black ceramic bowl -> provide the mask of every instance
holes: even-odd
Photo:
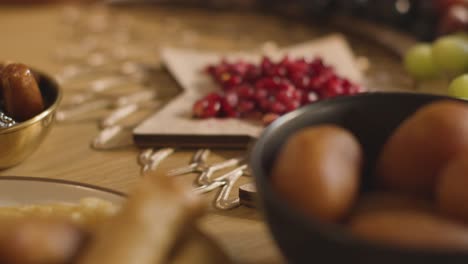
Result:
[[[349,130],[357,137],[364,149],[365,160],[362,193],[372,189],[372,171],[376,159],[383,144],[395,128],[406,118],[422,106],[433,101],[442,99],[457,100],[441,96],[405,93],[370,93],[347,97],[343,97],[316,103],[287,114],[276,121],[266,129],[255,145],[251,153],[251,168],[255,177],[261,205],[272,233],[281,250],[290,263],[309,263],[346,264],[350,263],[369,264],[443,264],[468,263],[468,252],[464,252],[404,249],[387,246],[358,239],[348,234],[342,226],[321,223],[312,219],[307,219],[293,209],[280,197],[274,192],[269,178],[271,169],[280,148],[291,134],[304,127],[327,123],[336,124]]]

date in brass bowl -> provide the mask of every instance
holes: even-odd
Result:
[[[45,105],[45,110],[32,118],[8,128],[0,128],[0,169],[5,169],[17,165],[27,158],[37,149],[49,132],[55,120],[55,115],[62,96],[61,90],[57,83],[50,77],[45,74],[35,71],[37,78],[38,76],[39,86]]]

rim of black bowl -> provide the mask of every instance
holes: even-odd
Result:
[[[61,101],[62,97],[62,92],[60,87],[58,83],[50,76],[42,72],[31,69],[31,70],[39,75],[41,79],[41,82],[45,82],[48,86],[54,90],[55,96],[54,101],[50,103],[50,105],[39,114],[27,120],[18,123],[11,127],[5,128],[0,129],[0,134],[5,134],[13,132],[29,126],[39,121],[52,114],[58,107]]]
[[[269,176],[262,166],[261,162],[265,154],[265,146],[275,135],[281,127],[312,109],[331,103],[335,104],[341,101],[351,101],[362,100],[362,98],[369,98],[394,96],[407,97],[422,97],[431,98],[437,100],[448,100],[468,103],[468,101],[442,95],[427,94],[412,92],[367,92],[351,96],[338,97],[321,101],[301,108],[282,116],[275,121],[264,130],[254,145],[250,152],[249,161],[259,194],[260,209],[264,207],[263,203],[268,199],[273,202],[280,212],[298,220],[298,222],[308,230],[313,230],[325,236],[331,241],[338,243],[349,245],[351,247],[370,250],[383,251],[390,253],[418,254],[426,257],[437,256],[457,256],[468,257],[468,252],[465,250],[449,249],[417,248],[408,248],[389,245],[385,243],[366,240],[354,236],[346,230],[345,225],[325,223],[315,219],[310,219],[291,207],[274,192],[270,181]],[[270,222],[269,218],[265,217],[266,221]]]

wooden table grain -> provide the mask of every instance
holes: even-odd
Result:
[[[55,125],[50,134],[37,151],[23,163],[13,168],[1,171],[0,175],[14,175],[66,179],[105,187],[126,192],[140,179],[137,157],[140,150],[132,147],[111,151],[97,151],[90,148],[90,141],[98,132],[97,122],[89,121]],[[198,10],[183,11],[167,8],[134,8],[124,9],[120,8],[114,11],[130,17],[141,32],[147,31],[148,42],[170,44],[172,40],[158,38],[155,28],[159,27],[162,20],[173,19],[173,24],[181,23],[198,29],[196,37],[190,32],[183,33],[193,38],[192,45],[201,48],[223,50],[253,48],[264,42],[271,41],[284,45],[306,40],[327,33],[321,26],[316,29],[290,21],[285,21],[272,17],[249,14],[221,14]],[[59,46],[64,45],[63,6],[45,6],[28,7],[0,7],[0,60],[20,61],[50,74],[59,72],[62,66],[53,59],[54,52]],[[256,209],[241,207],[231,211],[219,211],[209,207],[208,212],[200,221],[201,229],[214,238],[237,263],[285,263],[274,243],[260,214]],[[394,75],[403,76],[398,66],[398,61],[380,48],[370,45],[365,48],[357,42],[351,41],[359,55],[369,56],[373,73],[380,71],[392,71]],[[187,163],[194,152],[187,150],[179,150],[162,163],[158,173]],[[215,150],[210,157],[209,162],[221,161],[227,158],[246,154],[244,150],[232,151]],[[392,86],[402,87],[410,84],[405,77],[393,79]],[[385,80],[381,81],[369,79],[369,84],[379,83],[380,87],[390,86]],[[193,181],[193,175],[180,180]],[[206,200],[208,205],[213,195],[207,195]],[[63,87],[66,98],[71,93]],[[378,53],[382,56],[370,56]],[[255,23],[256,27],[248,26]]]
[[[1,171],[0,175],[6,175],[29,176],[64,179],[92,184],[126,192],[140,179],[140,168],[137,162],[137,157],[140,150],[134,147],[130,147],[114,151],[97,151],[90,148],[90,140],[99,132],[95,121],[76,123],[56,124],[49,135],[37,151],[23,163],[13,168]],[[60,24],[62,7],[54,6],[39,6],[31,8],[7,7],[0,8],[0,31],[3,35],[0,41],[0,60],[7,60],[23,62],[48,73],[54,73],[60,71],[60,66],[52,59],[55,49],[60,46],[61,39],[57,35],[63,28]],[[230,257],[239,263],[283,263],[282,259],[278,251],[275,247],[258,210],[242,207],[231,211],[223,212],[210,208],[199,224],[202,230],[217,241]],[[181,150],[164,161],[158,172],[186,164],[194,152],[187,150]],[[208,162],[222,161],[226,158],[246,154],[242,151],[213,151]],[[187,176],[184,180],[191,181],[195,176]],[[207,195],[206,201],[208,205],[212,195]],[[142,23],[147,27],[152,22]],[[67,87],[63,87],[67,96]]]

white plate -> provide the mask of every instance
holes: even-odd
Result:
[[[95,186],[65,180],[30,177],[7,176],[2,176],[0,179],[0,206],[26,205],[56,202],[77,203],[80,199],[88,197],[99,198],[111,202],[116,205],[122,204],[125,200],[125,194],[113,190]],[[196,260],[189,262],[194,264],[203,263],[203,264],[232,263],[214,241],[198,230],[194,230],[191,237],[195,242],[189,244],[189,247],[184,249],[189,253],[180,255],[174,263],[188,263],[187,260]]]
[[[26,204],[37,204],[54,202],[77,203],[81,198],[92,197],[99,198],[113,203],[119,206],[125,199],[124,194],[119,192],[104,188],[70,181],[53,179],[29,177],[3,176],[0,179],[0,206],[6,206]]]

